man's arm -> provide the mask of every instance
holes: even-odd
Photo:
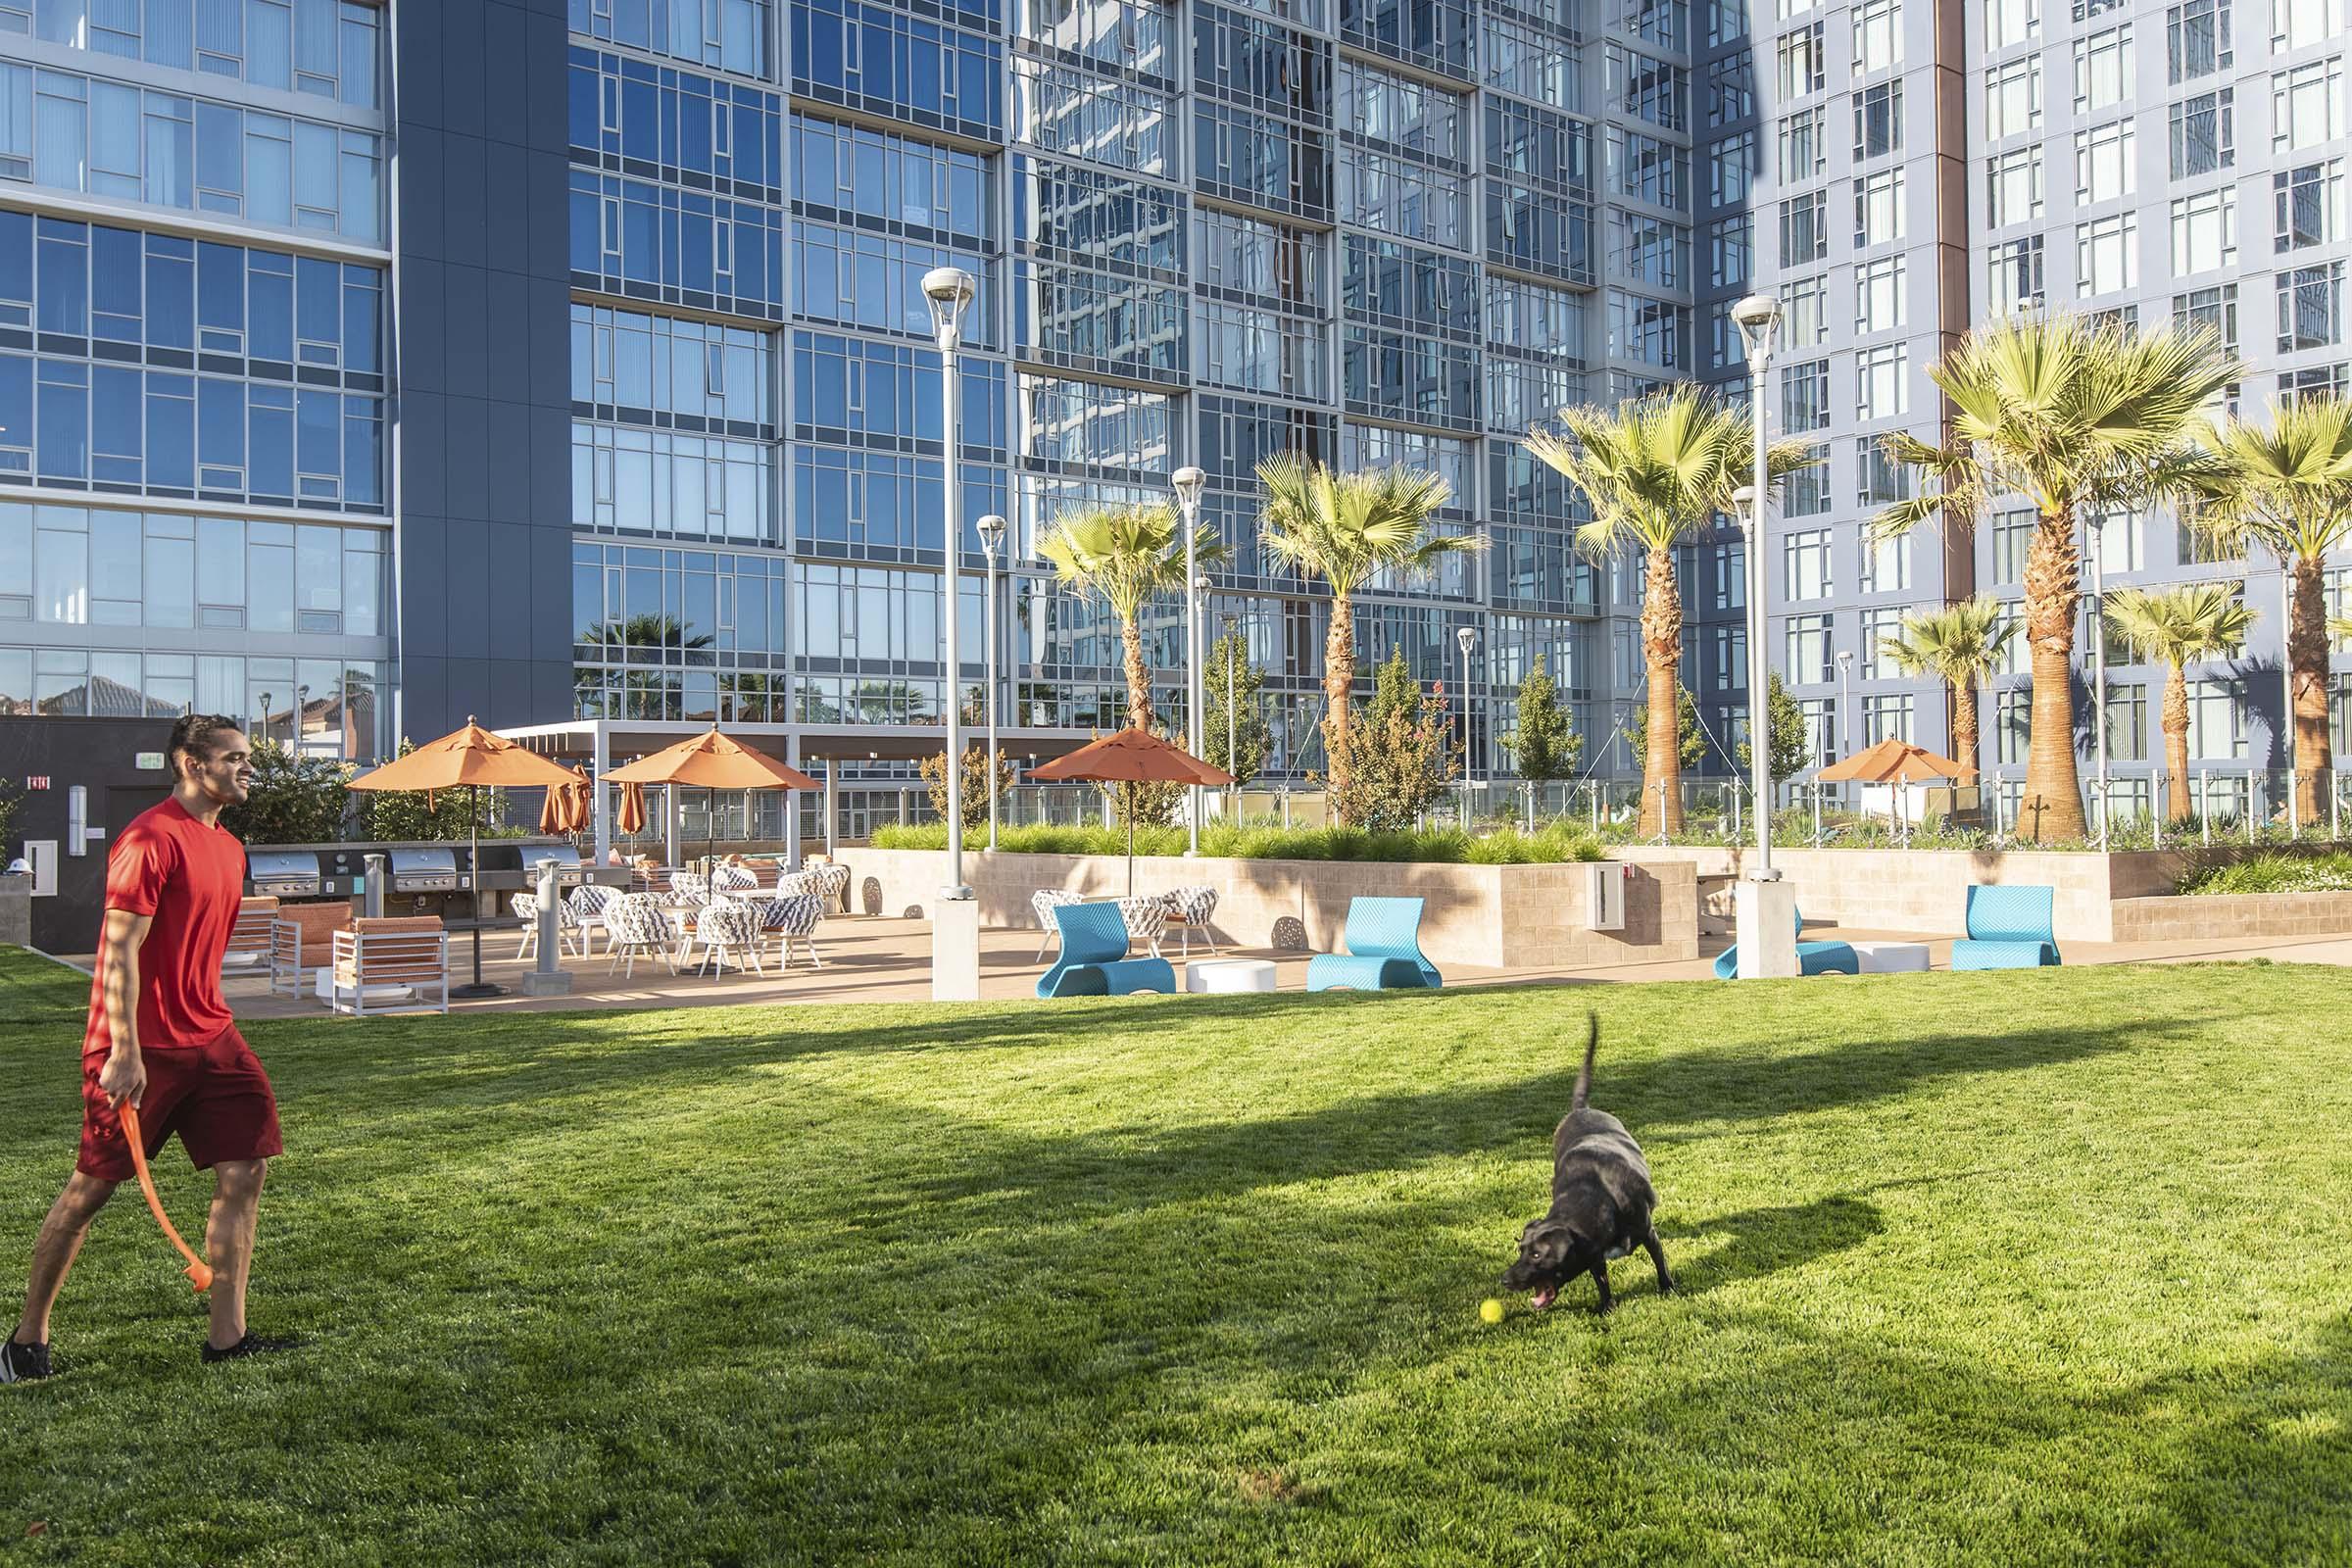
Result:
[[[98,1077],[101,1090],[118,1102],[125,1100],[135,1107],[139,1105],[147,1079],[137,1033],[137,1000],[139,992],[139,953],[150,928],[152,916],[111,906],[105,912],[105,926],[99,957],[111,1050]]]

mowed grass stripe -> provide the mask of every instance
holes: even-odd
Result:
[[[1557,1563],[1605,1551],[1686,1563],[2315,1563],[2352,1560],[2352,1344],[2339,1286],[2352,1193],[2341,971],[2250,965],[1348,997],[537,1015],[255,1024],[248,1033],[281,1086],[289,1147],[266,1198],[255,1321],[316,1340],[283,1361],[206,1371],[194,1361],[200,1312],[134,1200],[102,1219],[58,1317],[59,1380],[0,1393],[0,1550],[36,1562]],[[1604,1018],[1596,1103],[1623,1115],[1648,1147],[1684,1296],[1658,1299],[1638,1257],[1619,1268],[1620,1312],[1594,1320],[1589,1284],[1490,1330],[1474,1314],[1544,1191],[1589,1004]],[[0,1109],[0,1246],[21,1253],[72,1157],[82,980],[16,956],[0,958],[0,1064],[18,1090]],[[200,1216],[205,1185],[172,1152],[158,1169],[183,1227]]]

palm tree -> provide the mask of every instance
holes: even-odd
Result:
[[[2352,402],[2326,396],[2273,407],[2268,429],[2230,420],[2205,437],[2228,470],[2210,505],[2198,509],[2191,524],[2241,556],[2248,538],[2260,542],[2278,558],[2289,580],[2286,637],[2298,807],[2308,821],[2320,810],[2322,781],[2332,769],[2328,686],[2330,640],[2325,598],[2325,557],[2352,544]]]
[[[2071,676],[2082,573],[2076,527],[2082,514],[2199,492],[2217,466],[2191,442],[2199,410],[2238,372],[2210,332],[2140,336],[2112,323],[2095,327],[2072,316],[2005,320],[1973,329],[1928,372],[1948,400],[1950,441],[1939,447],[1903,434],[1886,438],[1889,455],[1922,470],[1934,485],[1880,514],[1873,531],[1891,538],[1933,519],[1965,529],[2004,493],[2026,497],[2037,514],[2025,573],[2025,627],[2031,653],[2032,706],[2029,760],[2019,817],[2025,838],[2082,838],[2085,820],[2074,749]]]
[[[1589,500],[1594,517],[1578,532],[1578,545],[1595,557],[1621,547],[1642,551],[1646,562],[1645,593],[1641,622],[1648,682],[1640,834],[1678,831],[1682,824],[1677,690],[1683,617],[1673,564],[1675,546],[1710,527],[1750,475],[1755,432],[1747,417],[1688,384],[1612,408],[1586,406],[1560,412],[1566,435],[1539,428],[1524,438],[1532,454],[1564,475]],[[1767,454],[1770,472],[1782,475],[1811,460],[1812,448],[1803,442],[1781,442]]]
[[[1907,675],[1931,674],[1946,681],[1952,692],[1951,732],[1964,783],[1978,774],[1980,725],[1976,689],[1991,674],[2018,626],[2003,616],[2003,605],[1989,597],[1981,596],[1946,606],[1910,612],[1903,616],[1900,635],[1882,639],[1881,652]]]
[[[2168,818],[2178,821],[2192,813],[2187,782],[2189,710],[2185,667],[2191,663],[2236,651],[2256,616],[2231,584],[2206,583],[2185,585],[2161,592],[2125,588],[2108,593],[2102,615],[2121,640],[2142,658],[2164,663],[2169,670],[2161,710],[2169,784]]]
[[[1091,506],[1064,513],[1038,546],[1039,554],[1054,566],[1058,581],[1075,591],[1098,595],[1120,622],[1128,699],[1128,725],[1149,730],[1155,729],[1151,669],[1139,621],[1144,608],[1155,594],[1184,592],[1186,561],[1180,514],[1173,505]],[[1212,527],[1202,524],[1195,535],[1195,555],[1201,563],[1221,559],[1224,553]]]
[[[1484,548],[1484,538],[1433,534],[1428,518],[1450,498],[1449,487],[1441,476],[1400,466],[1342,474],[1311,459],[1287,452],[1259,463],[1256,469],[1263,497],[1259,524],[1262,544],[1272,559],[1326,583],[1333,599],[1324,661],[1326,781],[1330,799],[1345,799],[1349,763],[1347,746],[1355,664],[1351,596],[1385,571],[1420,572],[1429,569],[1443,555]]]

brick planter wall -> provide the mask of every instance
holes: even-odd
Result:
[[[1566,967],[1697,958],[1696,874],[1688,863],[1630,867],[1623,931],[1599,932],[1590,929],[1589,868],[1582,865],[1468,865],[1138,857],[1134,886],[1140,895],[1191,884],[1216,887],[1220,903],[1210,925],[1220,942],[1250,948],[1275,947],[1277,921],[1297,921],[1312,951],[1339,951],[1349,900],[1358,896],[1418,896],[1425,900],[1421,946],[1433,962],[1492,967]],[[1042,888],[1064,888],[1102,898],[1125,893],[1128,870],[1123,857],[966,853],[965,876],[980,900],[983,924],[998,928],[1035,929],[1030,896]],[[945,853],[843,846],[838,858],[852,869],[851,906],[864,913],[925,917],[943,879]]]
[[[2302,936],[2352,933],[2352,892],[2296,892],[2265,894],[2183,896],[2120,899],[2112,906],[2116,941],[2145,941]]]

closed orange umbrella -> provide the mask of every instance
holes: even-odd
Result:
[[[561,831],[566,834],[579,834],[591,825],[593,814],[593,787],[578,767],[572,767],[573,781],[559,793],[564,808],[564,825]]]
[[[548,788],[552,793],[575,780],[577,773],[482,728],[469,716],[466,726],[349,781],[351,789],[388,792],[434,791],[463,787],[477,791],[482,787]],[[470,985],[451,991],[453,997],[474,997],[502,994],[505,988],[483,984],[480,974],[480,927],[482,899],[477,809],[468,812],[470,876],[474,896],[473,979]]]
[[[624,836],[633,836],[643,831],[646,821],[643,785],[635,782],[625,782],[620,785],[614,822],[615,829]]]

